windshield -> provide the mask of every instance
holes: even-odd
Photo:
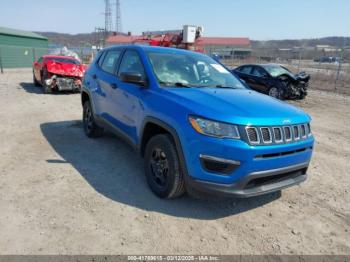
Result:
[[[148,52],[148,56],[154,72],[158,80],[160,85],[165,86],[190,87],[201,87],[234,88],[245,89],[244,85],[233,75],[221,65],[211,58],[207,56],[199,54],[191,53],[161,52]]]
[[[272,77],[276,77],[284,74],[291,75],[291,72],[280,66],[276,65],[265,65],[264,68]]]
[[[78,65],[81,63],[77,60],[66,58],[51,58],[48,60],[61,63],[65,63]]]

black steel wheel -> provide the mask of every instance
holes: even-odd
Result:
[[[160,134],[151,138],[146,147],[144,161],[144,165],[147,181],[151,189],[158,197],[165,198],[173,198],[181,196],[185,192],[184,177],[181,164],[178,157],[175,145],[171,136],[167,134]]]
[[[103,135],[103,128],[98,126],[95,121],[91,105],[90,101],[86,101],[84,104],[83,109],[83,123],[84,131],[87,136],[91,138],[99,137]]]
[[[162,187],[160,188],[166,187],[167,183],[168,183],[167,178],[169,170],[169,163],[166,154],[162,149],[158,148],[153,148],[151,155],[150,164],[152,178],[157,186]]]

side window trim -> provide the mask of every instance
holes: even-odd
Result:
[[[102,51],[99,57],[96,61],[96,66],[100,68],[101,68],[101,66],[105,57],[106,53],[107,53],[106,51]]]
[[[117,62],[115,66],[114,74],[117,78],[119,81],[118,75],[119,69],[122,61],[125,54],[128,49],[121,49],[121,53]],[[118,48],[117,50],[119,50]]]

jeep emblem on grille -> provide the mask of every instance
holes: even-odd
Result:
[[[292,122],[288,119],[284,119],[286,120],[283,120],[283,124],[290,124]]]

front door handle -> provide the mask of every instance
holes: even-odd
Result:
[[[116,83],[111,83],[110,85],[112,89],[117,89],[118,87]]]
[[[93,74],[92,77],[93,79],[97,79],[97,75],[95,74]]]

